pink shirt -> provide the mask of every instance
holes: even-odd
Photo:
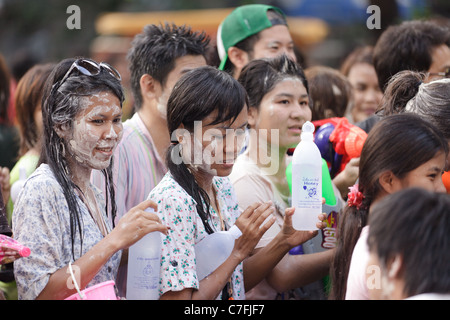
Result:
[[[355,246],[352,256],[349,271],[347,282],[347,287],[345,299],[348,300],[369,300],[368,287],[367,288],[366,274],[367,264],[369,260],[369,251],[367,243],[367,239],[369,232],[369,226],[365,226],[362,230],[359,238]]]

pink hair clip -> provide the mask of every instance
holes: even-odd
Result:
[[[349,206],[353,206],[359,209],[361,205],[364,198],[364,195],[359,191],[358,184],[356,184],[351,187],[349,187],[350,192],[348,194],[348,204]]]

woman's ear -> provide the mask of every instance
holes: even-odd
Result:
[[[400,180],[391,172],[393,171],[386,171],[381,174],[378,180],[380,184],[386,193],[391,194],[395,192],[400,190],[402,188],[400,182]]]
[[[255,107],[249,107],[248,112],[248,125],[252,128],[256,127],[256,126],[258,122],[258,109]]]
[[[65,122],[64,124],[61,124],[55,125],[54,129],[58,136],[62,139],[68,138],[67,137],[69,130],[68,131],[68,126]]]

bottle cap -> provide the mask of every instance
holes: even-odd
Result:
[[[313,135],[315,128],[314,124],[312,122],[308,121],[304,123],[302,127],[301,140],[307,140],[312,141],[313,139]]]
[[[235,225],[233,225],[228,231],[229,233],[233,235],[235,239],[238,239],[242,234],[241,230]]]

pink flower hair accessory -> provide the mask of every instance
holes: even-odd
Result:
[[[348,205],[356,207],[358,209],[360,209],[364,196],[359,190],[359,188],[358,184],[356,184],[351,187],[349,187],[348,200]]]

